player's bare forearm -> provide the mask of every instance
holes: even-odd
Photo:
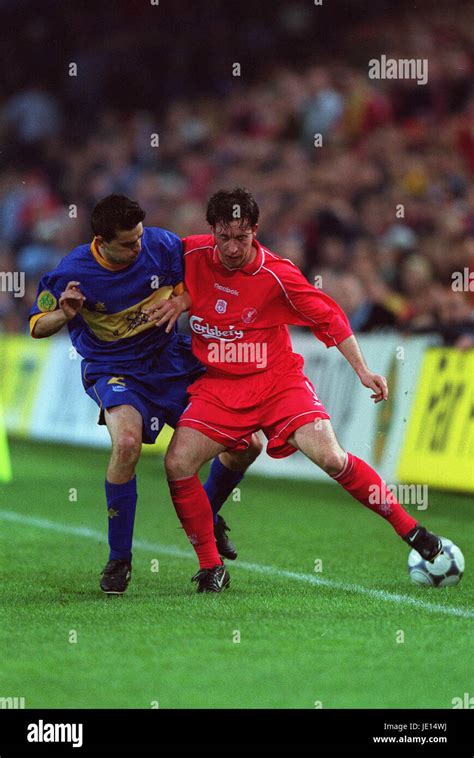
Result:
[[[59,332],[68,321],[68,319],[60,308],[52,312],[44,314],[36,323],[32,331],[32,335],[36,338],[43,338],[51,336]]]
[[[359,377],[364,371],[368,371],[368,367],[366,363],[358,343],[354,335],[350,336],[337,345],[338,349],[344,357],[350,364]]]
[[[388,389],[385,377],[372,372],[367,365],[359,345],[354,335],[352,335],[337,345],[340,352],[352,367],[358,376],[363,386],[373,390],[375,392],[370,397],[377,403],[388,398]]]
[[[36,338],[42,338],[51,336],[61,330],[62,327],[76,316],[80,312],[85,301],[85,298],[79,288],[80,282],[74,281],[69,281],[66,288],[61,294],[59,301],[59,309],[44,314],[37,321],[32,331],[32,336]]]
[[[174,295],[171,299],[160,301],[152,306],[144,309],[148,316],[149,320],[155,322],[155,326],[159,327],[167,323],[165,331],[169,333],[180,316],[191,307],[191,299],[188,292],[184,291],[181,295]]]

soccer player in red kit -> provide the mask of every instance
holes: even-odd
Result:
[[[303,371],[303,358],[293,352],[287,325],[308,326],[316,337],[328,347],[336,347],[350,364],[376,404],[388,398],[387,380],[368,368],[344,312],[331,298],[311,285],[295,265],[269,251],[256,240],[259,212],[256,201],[248,191],[239,188],[232,191],[219,191],[209,200],[206,217],[212,234],[187,237],[184,241],[185,283],[188,293],[158,306],[149,316],[161,325],[173,309],[189,307],[193,352],[208,370],[189,387],[190,402],[181,417],[167,452],[165,463],[171,495],[177,514],[198,556],[201,570],[192,578],[198,582],[198,592],[220,591],[229,585],[229,576],[215,545],[211,507],[197,474],[203,464],[225,450],[246,450],[253,432],[262,429],[268,440],[267,451],[271,457],[284,458],[298,450],[324,470],[356,499],[388,521],[399,536],[428,560],[433,560],[442,549],[440,538],[429,532],[404,510],[376,472],[367,463],[340,447],[332,427],[329,415]],[[380,502],[374,503],[373,491],[381,493]]]

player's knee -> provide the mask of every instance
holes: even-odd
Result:
[[[131,430],[123,430],[114,442],[113,449],[114,454],[117,459],[119,464],[128,465],[136,462],[140,456],[141,448],[141,439],[138,433]]]
[[[326,450],[318,454],[317,463],[324,471],[330,475],[334,475],[341,471],[344,464],[345,456],[344,452],[341,450]]]
[[[165,468],[168,479],[175,480],[185,478],[196,473],[186,450],[175,447],[168,450],[165,457]]]

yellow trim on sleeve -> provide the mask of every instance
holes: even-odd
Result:
[[[30,319],[29,324],[30,330],[30,334],[32,337],[37,339],[34,334],[34,328],[39,319],[40,319],[44,316],[47,315],[47,312],[40,312],[42,313],[34,314]]]
[[[176,296],[182,295],[185,291],[185,287],[183,282],[179,282],[173,289],[173,295],[178,295]]]

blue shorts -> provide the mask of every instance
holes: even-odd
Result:
[[[144,443],[153,444],[165,423],[174,428],[188,403],[187,389],[205,370],[201,363],[195,358],[191,351],[191,341],[188,336],[179,334],[161,353],[150,358],[138,359],[128,362],[82,361],[81,370],[83,385],[87,394],[98,404],[100,410],[98,424],[105,424],[104,410],[121,405],[130,405],[137,409],[143,419],[142,439]]]

